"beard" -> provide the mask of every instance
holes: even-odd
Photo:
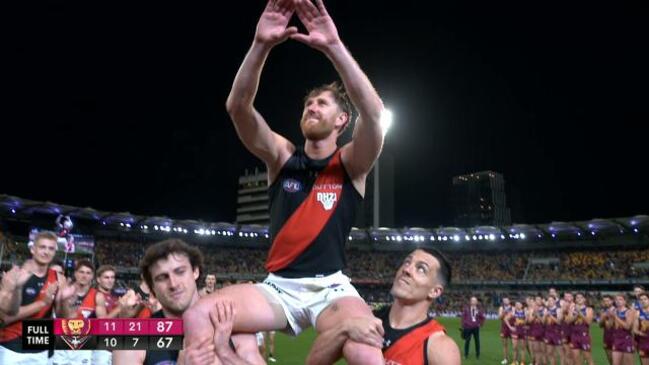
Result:
[[[167,296],[162,295],[159,299],[160,304],[169,312],[175,315],[182,316],[183,313],[190,307],[191,303],[191,297],[188,298],[184,297],[180,298],[177,300]]]
[[[303,136],[309,140],[323,140],[331,135],[335,128],[333,124],[329,124],[319,118],[317,122],[308,122],[309,119],[313,118],[313,116],[305,116],[300,123]]]

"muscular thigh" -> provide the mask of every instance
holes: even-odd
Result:
[[[282,307],[260,288],[251,284],[239,284],[226,287],[200,299],[191,309],[191,315],[195,315],[199,316],[203,324],[210,323],[209,312],[219,300],[228,300],[233,302],[236,312],[233,332],[239,332],[254,333],[260,331],[275,330],[285,328],[287,323]]]
[[[316,330],[320,333],[332,328],[346,319],[356,317],[372,317],[373,315],[369,306],[359,297],[341,297],[333,302],[321,312],[316,321]]]

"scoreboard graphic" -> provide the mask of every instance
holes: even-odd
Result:
[[[183,324],[181,319],[153,318],[146,319],[130,318],[118,318],[114,319],[64,319],[30,320],[23,321],[22,336],[22,342],[24,350],[132,350],[163,351],[182,350],[183,338]]]

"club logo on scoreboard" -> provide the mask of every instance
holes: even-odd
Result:
[[[78,350],[83,347],[90,337],[91,323],[89,319],[72,319],[68,320],[64,319],[61,322],[61,326],[64,334],[61,337],[66,344],[73,350]]]

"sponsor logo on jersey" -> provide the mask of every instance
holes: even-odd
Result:
[[[325,210],[330,210],[334,207],[333,206],[337,199],[337,194],[332,192],[317,192],[316,197],[317,201],[320,202]]]

